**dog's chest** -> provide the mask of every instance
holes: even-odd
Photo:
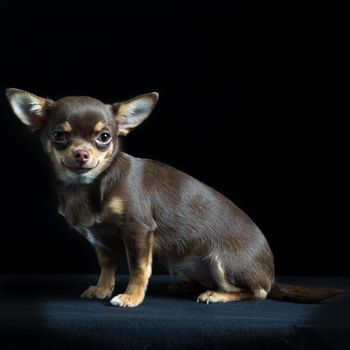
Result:
[[[121,230],[118,224],[119,221],[114,216],[114,220],[110,220],[110,214],[108,210],[106,210],[104,205],[99,206],[93,203],[89,192],[78,191],[60,196],[60,204],[58,209],[59,213],[63,216],[70,226],[75,229],[89,241],[92,245],[102,247],[107,249],[120,245],[121,238],[120,234]]]
[[[75,227],[91,227],[94,225],[102,222],[102,212],[94,202],[91,197],[90,193],[86,191],[81,190],[79,191],[74,191],[60,195],[60,203],[58,211],[66,220],[70,226]]]

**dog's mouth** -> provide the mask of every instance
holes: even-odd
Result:
[[[71,171],[75,173],[80,174],[86,173],[97,167],[99,165],[99,161],[97,162],[95,166],[89,167],[88,167],[83,164],[71,166],[65,164],[63,160],[61,158],[61,164],[66,168]]]

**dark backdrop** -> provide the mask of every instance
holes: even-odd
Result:
[[[159,91],[159,104],[150,118],[126,139],[124,149],[132,155],[153,158],[175,166],[224,193],[252,217],[266,235],[274,251],[278,274],[319,275],[342,275],[349,273],[346,243],[348,211],[342,200],[347,198],[346,165],[348,161],[345,104],[348,81],[345,77],[345,20],[343,9],[321,8],[256,6],[248,8],[234,1],[105,1],[1,1],[0,13],[1,163],[1,201],[0,272],[94,272],[98,270],[93,250],[85,240],[67,227],[62,218],[56,214],[57,199],[50,186],[47,165],[37,139],[20,124],[10,111],[3,93],[6,87],[15,87],[55,99],[69,94],[90,95],[110,103],[150,91]]]

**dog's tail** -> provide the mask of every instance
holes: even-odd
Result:
[[[301,287],[285,284],[273,283],[271,290],[268,295],[268,298],[280,300],[287,301],[302,303],[312,303],[320,301],[327,298],[335,296],[339,294],[343,293],[343,291],[339,289],[329,288],[315,288]]]

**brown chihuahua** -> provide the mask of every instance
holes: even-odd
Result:
[[[120,151],[120,136],[124,136],[146,119],[156,105],[158,94],[154,92],[139,96],[124,102],[108,105],[90,97],[65,97],[56,101],[39,97],[25,91],[11,88],[5,91],[13,111],[22,122],[39,135],[53,169],[55,187],[60,199],[59,212],[71,226],[88,239],[95,248],[101,271],[97,285],[91,286],[83,292],[82,297],[103,299],[111,296],[115,285],[116,255],[125,250],[130,274],[130,279],[125,292],[114,297],[110,304],[125,307],[134,307],[142,303],[151,273],[153,255],[157,256],[172,273],[181,274],[183,280],[170,286],[173,292],[188,292],[200,286],[203,290],[196,301],[211,303],[256,299],[274,298],[302,302],[314,302],[338,294],[339,290],[320,288],[303,288],[273,283],[274,275],[273,255],[263,234],[247,215],[221,194],[181,171],[152,160],[135,158]]]

